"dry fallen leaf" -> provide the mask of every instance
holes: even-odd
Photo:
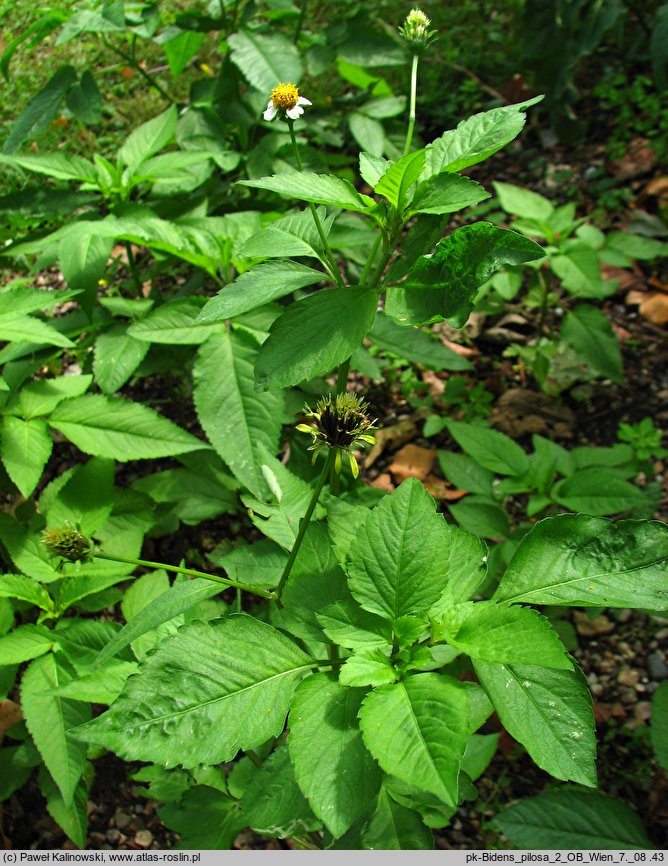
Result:
[[[653,169],[658,159],[656,151],[651,148],[647,139],[641,138],[635,138],[630,143],[624,156],[610,163],[610,171],[617,180],[625,180],[634,178],[647,173]]]
[[[396,488],[389,473],[381,473],[378,477],[371,481],[370,486],[386,491],[391,493]]]
[[[433,497],[440,501],[456,501],[467,495],[467,491],[456,489],[447,481],[434,475],[430,474],[424,481],[424,486]]]
[[[654,179],[648,183],[645,189],[645,194],[653,196],[668,196],[668,177],[665,176],[661,176]]]
[[[570,438],[575,419],[572,411],[548,395],[521,388],[514,388],[505,392],[499,399],[490,416],[490,422],[501,431],[514,438],[530,433],[535,433],[557,438]]]
[[[429,449],[413,444],[408,444],[397,452],[392,463],[389,467],[389,471],[399,482],[407,478],[417,478],[424,481],[430,473],[437,454],[436,449]]]
[[[445,383],[434,371],[426,370],[421,375],[422,381],[428,386],[429,394],[432,396],[437,397],[443,395],[445,391]]]
[[[5,699],[0,702],[0,742],[2,740],[6,731],[22,720],[23,716],[21,706],[10,699]]]
[[[668,325],[668,295],[658,292],[647,295],[638,308],[641,316],[654,325],[659,326],[664,326]]]
[[[607,265],[601,265],[601,275],[604,280],[616,280],[620,291],[629,291],[640,288],[644,285],[644,278],[641,272],[616,267]]]
[[[413,418],[405,418],[392,425],[379,429],[373,433],[377,443],[371,448],[364,461],[364,468],[367,469],[372,466],[388,446],[393,445],[397,447],[414,438],[417,434],[417,428]]]

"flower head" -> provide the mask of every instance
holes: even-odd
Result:
[[[273,121],[281,111],[289,120],[296,120],[303,114],[304,110],[302,106],[313,104],[307,99],[300,96],[297,86],[292,83],[279,83],[272,91],[268,105],[263,115],[264,119],[268,121]]]
[[[429,31],[430,19],[418,8],[414,8],[408,14],[403,25],[399,29],[400,34],[408,41],[414,52],[424,50],[435,39],[437,30]]]
[[[91,556],[93,549],[93,543],[79,531],[72,528],[45,529],[42,535],[42,542],[53,557],[58,556],[71,562],[87,561]]]
[[[314,411],[305,406],[305,417],[315,420],[315,426],[300,424],[295,428],[312,436],[312,443],[308,449],[314,451],[313,460],[324,448],[335,449],[335,468],[338,473],[341,469],[341,456],[343,452],[347,453],[353,477],[358,477],[359,469],[352,450],[363,443],[374,444],[376,440],[371,434],[375,423],[367,414],[368,404],[354,394],[345,393],[336,395],[329,395],[318,402]]]

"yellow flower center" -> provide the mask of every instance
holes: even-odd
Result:
[[[297,104],[299,96],[298,88],[293,83],[280,83],[271,91],[271,99],[275,106],[284,110],[294,108]]]

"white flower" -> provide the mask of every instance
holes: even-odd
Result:
[[[268,121],[273,121],[281,111],[291,120],[297,120],[304,112],[303,106],[312,104],[309,100],[303,97],[299,96],[298,88],[293,83],[279,83],[272,91],[271,95],[267,108],[263,114],[264,119]]]

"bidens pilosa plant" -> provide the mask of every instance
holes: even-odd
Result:
[[[359,171],[370,195],[338,176],[305,171],[295,126],[309,102],[294,83],[277,82],[262,118],[287,124],[295,169],[241,181],[256,216],[246,223],[227,221],[226,271],[236,262],[239,276],[226,280],[206,242],[209,258],[188,245],[188,260],[225,285],[204,306],[183,297],[144,316],[143,297],[113,299],[121,315],[137,320],[121,336],[132,341],[193,345],[194,404],[209,445],[145,408],[112,397],[85,394],[56,379],[49,389],[25,386],[22,399],[13,395],[7,403],[8,430],[26,430],[42,446],[48,425],[94,456],[45,488],[22,536],[7,515],[0,532],[18,573],[1,578],[1,596],[38,607],[37,621],[21,625],[1,640],[2,665],[30,663],[23,677],[21,700],[27,733],[10,762],[14,782],[42,762],[40,778],[51,812],[76,841],[85,840],[85,808],[93,758],[103,747],[127,760],[148,762],[135,776],[164,804],[160,816],[193,848],[228,848],[246,826],[268,836],[295,839],[303,848],[431,848],[432,829],[446,827],[462,801],[475,796],[473,784],[492,759],[499,736],[482,727],[493,712],[541,768],[556,778],[595,787],[595,743],[591,698],[582,674],[539,608],[543,606],[668,608],[668,528],[657,522],[559,514],[537,523],[523,538],[491,598],[488,595],[486,543],[437,513],[434,500],[414,478],[386,496],[358,482],[357,449],[373,442],[374,420],[361,396],[349,391],[350,365],[361,367],[370,361],[362,341],[393,344],[410,326],[446,321],[458,328],[467,320],[478,291],[500,267],[539,260],[545,251],[531,239],[486,222],[473,222],[444,235],[448,216],[490,196],[477,182],[459,173],[493,155],[522,131],[526,110],[536,99],[475,115],[429,144],[413,149],[420,58],[433,39],[429,19],[414,9],[401,29],[413,61],[406,135],[397,160],[371,152],[360,153]],[[221,550],[214,561],[228,576],[138,558],[152,510],[165,505],[160,531],[211,513],[192,492],[205,488],[216,514],[233,510],[237,490],[263,540]],[[306,411],[298,430],[310,438],[317,476],[308,482],[276,458],[287,401],[304,384],[319,395],[328,392],[321,378],[336,373],[334,390]],[[119,601],[126,625],[63,614],[94,592],[101,596],[141,567],[148,571],[134,582]],[[177,456],[181,465],[140,479],[127,491],[114,488],[113,459]],[[274,220],[259,220],[267,193],[307,204]],[[350,230],[363,241],[363,254],[344,260],[335,253]],[[28,497],[38,478],[21,476],[15,462],[9,462]],[[60,560],[57,568],[42,556],[35,529],[44,530],[43,547]],[[86,437],[90,427],[105,430],[102,446]],[[215,599],[223,587],[237,591],[231,604]],[[109,709],[93,718],[88,704],[103,704]],[[200,216],[186,216],[180,224],[194,229]],[[134,243],[136,232],[113,235]]]

